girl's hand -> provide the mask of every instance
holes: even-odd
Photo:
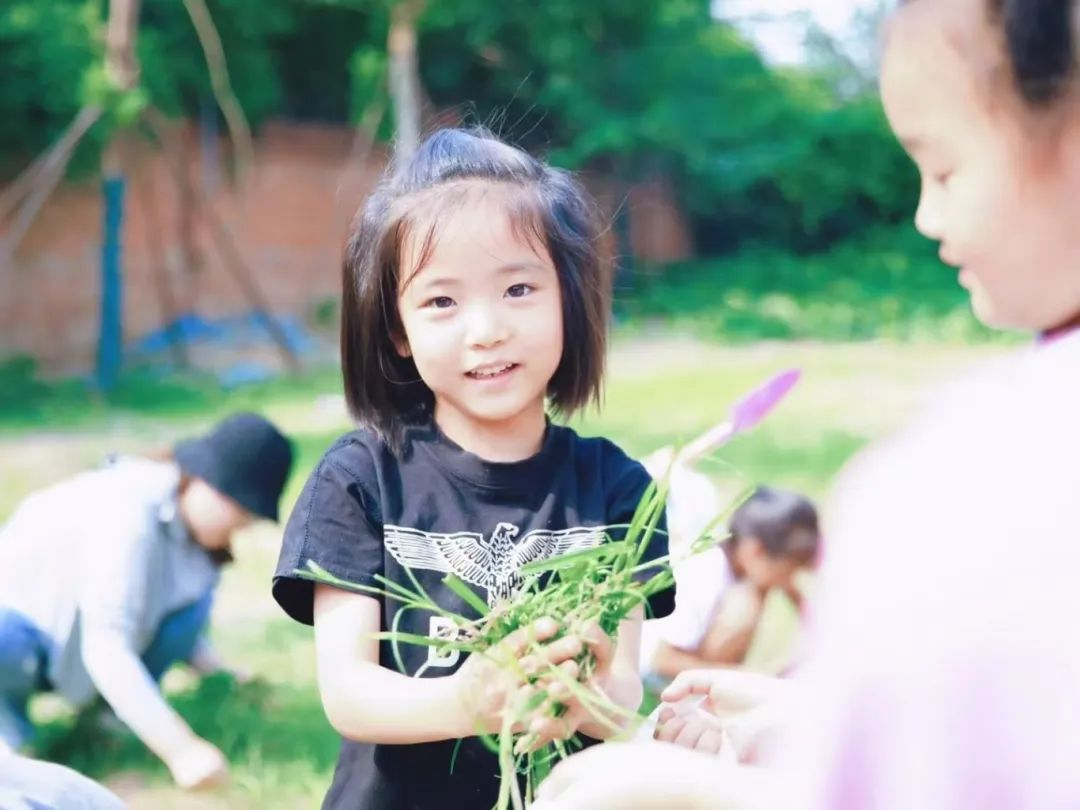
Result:
[[[472,733],[497,733],[502,726],[504,714],[507,710],[525,711],[524,701],[532,700],[536,689],[529,684],[551,666],[564,666],[565,672],[576,672],[576,659],[584,649],[581,639],[571,634],[552,641],[561,628],[554,619],[544,618],[507,636],[500,644],[483,654],[472,654],[453,677],[457,681],[455,690]]]
[[[748,711],[786,695],[790,688],[789,684],[778,678],[734,669],[711,669],[707,670],[690,670],[679,674],[661,694],[663,703],[676,703],[691,697],[704,697],[702,708],[716,716],[723,717]]]
[[[726,755],[732,752],[739,762],[754,762],[762,748],[787,723],[792,685],[782,679],[743,671],[717,669],[685,672],[679,675],[660,696],[666,705],[660,710],[657,738],[704,751],[719,745],[718,753]],[[723,724],[722,741],[717,742],[715,732],[709,733],[709,716]],[[679,719],[680,713],[691,713],[690,719]]]
[[[559,664],[559,675],[553,673],[543,677],[533,689],[545,689],[547,698],[535,713],[527,728],[528,736],[519,741],[519,751],[538,749],[555,740],[566,740],[575,734],[583,724],[595,718],[597,709],[591,708],[581,700],[580,694],[570,683],[577,682],[600,702],[607,702],[616,645],[595,621],[590,621],[566,637],[578,639],[582,650],[592,657],[591,674],[582,680],[581,666],[577,660],[566,660]]]

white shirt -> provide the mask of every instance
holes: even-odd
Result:
[[[652,662],[661,641],[682,650],[692,651],[698,648],[715,620],[725,593],[735,580],[725,552],[717,546],[691,556],[691,547],[723,510],[722,498],[719,490],[707,476],[685,465],[677,464],[669,470],[670,454],[661,451],[642,461],[651,475],[659,481],[668,476],[667,520],[673,571],[676,581],[676,602],[674,612],[665,618],[643,621],[639,657],[639,671],[644,674],[652,672]]]
[[[89,629],[121,642],[140,655],[149,645],[166,615],[198,600],[218,582],[219,570],[204,550],[193,541],[176,512],[176,495],[180,474],[176,465],[133,458],[121,460],[106,468],[87,472],[30,495],[0,530],[0,604],[28,617],[52,642],[47,675],[59,693],[75,704],[84,703],[98,692],[85,666],[81,639]]]

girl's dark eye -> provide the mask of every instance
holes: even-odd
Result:
[[[523,284],[516,284],[507,289],[506,296],[513,298],[518,298],[526,296],[533,291],[533,287],[530,285],[521,283]]]
[[[452,298],[445,296],[438,296],[428,301],[425,306],[437,309],[445,309],[453,306],[454,302]]]

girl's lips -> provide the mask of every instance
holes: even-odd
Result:
[[[504,378],[520,366],[515,363],[508,363],[499,365],[489,366],[466,372],[466,376],[473,380],[482,381],[496,380]]]

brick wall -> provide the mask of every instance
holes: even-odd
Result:
[[[353,134],[348,129],[279,123],[263,126],[256,144],[255,165],[243,190],[220,181],[210,195],[273,310],[308,317],[319,303],[338,296],[341,246],[350,219],[383,166],[385,155],[377,151],[361,166],[353,157]],[[95,183],[66,185],[47,203],[11,266],[0,272],[0,358],[27,353],[53,372],[84,370],[92,366],[98,330],[101,221],[100,189]],[[138,145],[131,155],[123,234],[124,324],[126,338],[137,337],[165,323],[159,290],[166,279],[179,312],[194,311],[207,318],[245,312],[252,309],[214,247],[210,232],[197,217],[190,241],[183,239],[184,206],[163,159],[147,147]],[[683,258],[691,253],[688,232],[664,182],[656,181],[634,188],[629,195],[632,227],[631,240],[636,255],[651,262]],[[196,132],[185,132],[191,177],[202,178],[216,162],[198,153]],[[607,211],[618,201],[609,184],[596,180],[589,183]]]

